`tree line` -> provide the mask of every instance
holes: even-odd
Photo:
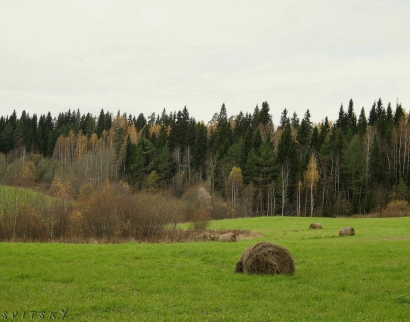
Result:
[[[347,216],[379,211],[393,200],[410,200],[410,125],[408,115],[398,102],[393,110],[389,102],[386,107],[380,98],[375,101],[366,116],[364,106],[357,117],[352,98],[346,109],[341,104],[337,121],[329,121],[327,117],[319,123],[313,123],[309,109],[301,117],[284,109],[277,125],[273,123],[268,102],[254,108],[253,112],[229,116],[224,104],[210,122],[196,121],[189,113],[186,107],[177,112],[153,114],[146,117],[141,113],[137,116],[101,111],[98,116],[70,110],[55,117],[50,114],[29,116],[24,110],[19,118],[15,114],[0,117],[0,171],[2,184],[49,189],[57,174],[70,183],[75,195],[80,195],[80,189],[86,185],[97,187],[106,180],[127,183],[133,191],[156,194],[169,190],[178,199],[193,187],[205,186],[212,197],[223,201],[226,217],[276,215],[307,216]]]

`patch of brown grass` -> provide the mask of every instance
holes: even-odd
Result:
[[[199,230],[189,229],[185,230],[181,229],[164,229],[154,235],[136,238],[131,237],[129,238],[124,238],[119,236],[108,238],[89,238],[67,237],[56,240],[53,242],[72,243],[95,244],[114,244],[131,242],[148,243],[172,243],[195,242],[201,242],[218,241],[220,236],[226,234],[231,233],[235,235],[238,240],[241,240],[262,237],[259,233],[248,230],[232,229],[208,230],[197,229]]]

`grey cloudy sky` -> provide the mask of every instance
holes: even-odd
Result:
[[[380,97],[386,106],[389,101],[395,106],[397,98],[406,110],[410,111],[410,1],[299,1],[226,1],[176,1],[40,0],[0,0],[0,115],[9,115],[15,109],[19,117],[24,109],[30,114],[58,113],[79,108],[81,113],[99,114],[100,110],[125,113],[134,115],[177,111],[186,106],[191,116],[198,120],[209,121],[224,102],[229,115],[237,115],[240,111],[252,113],[256,105],[268,100],[274,123],[278,123],[282,111],[286,107],[291,115],[295,110],[301,119],[308,108],[314,122],[319,122],[327,115],[331,121],[337,119],[340,103],[347,107],[349,99],[353,98],[356,114],[364,106],[367,115],[373,102]]]

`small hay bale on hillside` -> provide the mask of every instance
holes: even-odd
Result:
[[[339,236],[351,236],[355,235],[355,231],[353,227],[349,226],[350,227],[346,227],[340,228],[339,232]]]
[[[322,229],[322,227],[321,223],[312,223],[311,225],[310,223],[309,229]]]
[[[279,245],[268,242],[261,242],[247,248],[243,253],[236,265],[235,269],[235,273],[258,274],[285,274],[289,275],[295,272],[295,266],[293,258],[287,249]]]
[[[227,233],[219,236],[219,241],[222,242],[237,242],[237,238],[235,234],[231,232],[229,233]]]

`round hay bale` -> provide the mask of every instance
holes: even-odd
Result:
[[[235,273],[258,274],[285,274],[289,275],[295,272],[295,266],[293,258],[287,249],[281,246],[268,242],[261,242],[245,249],[235,268]]]
[[[227,233],[219,236],[219,241],[222,242],[237,242],[237,238],[235,234],[231,232],[229,233]]]
[[[355,231],[353,227],[349,226],[350,227],[346,227],[340,228],[339,232],[339,236],[351,236],[355,235]]]
[[[311,225],[310,223],[309,229],[322,229],[322,227],[321,223],[312,223]]]

